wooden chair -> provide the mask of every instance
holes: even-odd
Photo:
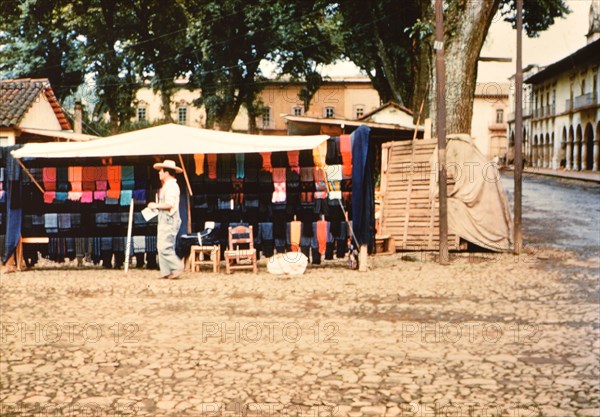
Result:
[[[190,249],[189,261],[188,262],[190,272],[196,272],[200,270],[200,266],[207,265],[212,266],[214,274],[220,271],[220,245],[203,246],[197,245],[192,245]]]
[[[224,257],[226,264],[226,270],[227,274],[231,274],[232,270],[243,269],[251,269],[257,274],[257,254],[253,242],[253,230],[252,226],[239,225],[235,227],[229,227],[228,232],[228,249],[224,251]]]

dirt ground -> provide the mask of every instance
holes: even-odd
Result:
[[[349,271],[346,261],[328,261],[319,266],[309,266],[304,276],[290,277],[269,275],[262,259],[257,273],[186,273],[181,280],[158,280],[159,271],[84,269],[46,264],[25,272],[1,275],[0,396],[3,415],[205,416],[600,416],[600,257],[578,258],[574,253],[544,248],[517,256],[510,254],[453,254],[450,266],[439,266],[433,254],[399,254],[371,258],[368,272]]]

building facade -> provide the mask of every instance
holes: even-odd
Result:
[[[471,135],[478,149],[490,160],[497,156],[500,160],[505,160],[508,149],[508,126],[507,121],[509,89],[509,83],[500,83],[490,82],[488,83],[477,83],[473,104],[473,113],[471,125]]]
[[[368,78],[354,78],[326,81],[312,98],[309,108],[305,111],[303,104],[298,95],[305,83],[284,81],[269,81],[259,95],[264,109],[264,114],[258,118],[257,123],[261,134],[270,135],[287,135],[287,128],[285,116],[289,115],[328,118],[340,118],[357,119],[380,106],[379,96]],[[199,97],[201,93],[199,89],[189,90],[181,83],[171,98],[171,116],[176,123],[197,127],[205,127],[206,115],[204,108],[199,108],[193,105],[193,101]],[[136,94],[134,105],[136,109],[134,120],[140,122],[146,121],[150,122],[164,118],[162,110],[160,92],[155,93],[150,87],[143,87]],[[232,130],[243,132],[248,131],[248,118],[246,110],[243,106],[232,125]]]
[[[596,171],[600,170],[600,107],[598,98],[599,94],[600,38],[600,12],[593,2],[590,12],[590,26],[587,45],[568,56],[544,68],[530,67],[524,72],[523,149],[525,164],[533,167],[581,171],[585,170]],[[514,140],[514,111],[509,123],[511,150],[509,154],[513,154]]]

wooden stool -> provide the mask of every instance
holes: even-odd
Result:
[[[17,269],[20,271],[24,269],[23,246],[23,244],[49,244],[49,237],[21,237],[17,245],[16,252],[15,250]]]
[[[190,255],[188,259],[188,267],[191,272],[198,272],[201,265],[212,265],[213,269],[215,273],[220,271],[220,246],[218,245],[206,246],[195,245],[191,246]]]

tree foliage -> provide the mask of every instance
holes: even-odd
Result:
[[[344,2],[335,3],[342,17],[343,53],[365,71],[371,78],[383,101],[392,100],[416,110],[425,99],[425,115],[429,114],[429,104],[433,103],[433,46],[435,23],[433,8],[435,0],[351,0]],[[463,93],[456,95],[447,111],[450,120],[461,113],[467,117],[461,117],[455,128],[464,131],[470,124],[470,116],[477,72],[477,60],[492,21],[497,12],[512,24],[515,19],[515,0],[445,0],[445,42],[447,67],[452,73],[450,78],[455,87],[464,88],[471,100],[465,100]],[[524,0],[524,28],[529,36],[535,36],[552,25],[556,18],[564,17],[569,11],[565,0]]]
[[[322,0],[308,2],[300,0],[178,0],[169,3],[156,0],[25,0],[1,2],[0,67],[2,77],[48,77],[60,100],[77,89],[86,74],[93,74],[98,102],[96,110],[98,115],[108,112],[112,131],[122,130],[133,115],[132,103],[136,90],[148,79],[155,91],[161,92],[163,112],[168,122],[175,77],[186,76],[192,85],[202,90],[195,104],[205,106],[207,113],[206,124],[228,130],[241,107],[245,106],[251,119],[251,130],[256,128],[255,120],[264,109],[258,98],[266,77],[259,65],[265,60],[275,63],[278,75],[307,82],[300,95],[307,109],[313,96],[324,81],[319,68],[340,58],[349,58],[368,74],[383,101],[395,101],[417,110],[424,100],[427,114],[433,88],[433,0],[348,0],[343,2]],[[458,104],[449,109],[449,117],[459,114],[456,130],[465,126],[470,119],[478,56],[493,17],[498,12],[508,21],[514,23],[515,0],[445,0],[445,44],[451,81],[464,87],[457,95]],[[525,0],[525,28],[530,36],[535,36],[568,12],[565,0]]]
[[[0,2],[0,72],[3,78],[48,78],[58,99],[61,100],[74,91],[83,81],[85,68],[83,63],[82,42],[76,27],[78,20],[72,2],[65,0],[28,0],[23,2],[12,1]]]

